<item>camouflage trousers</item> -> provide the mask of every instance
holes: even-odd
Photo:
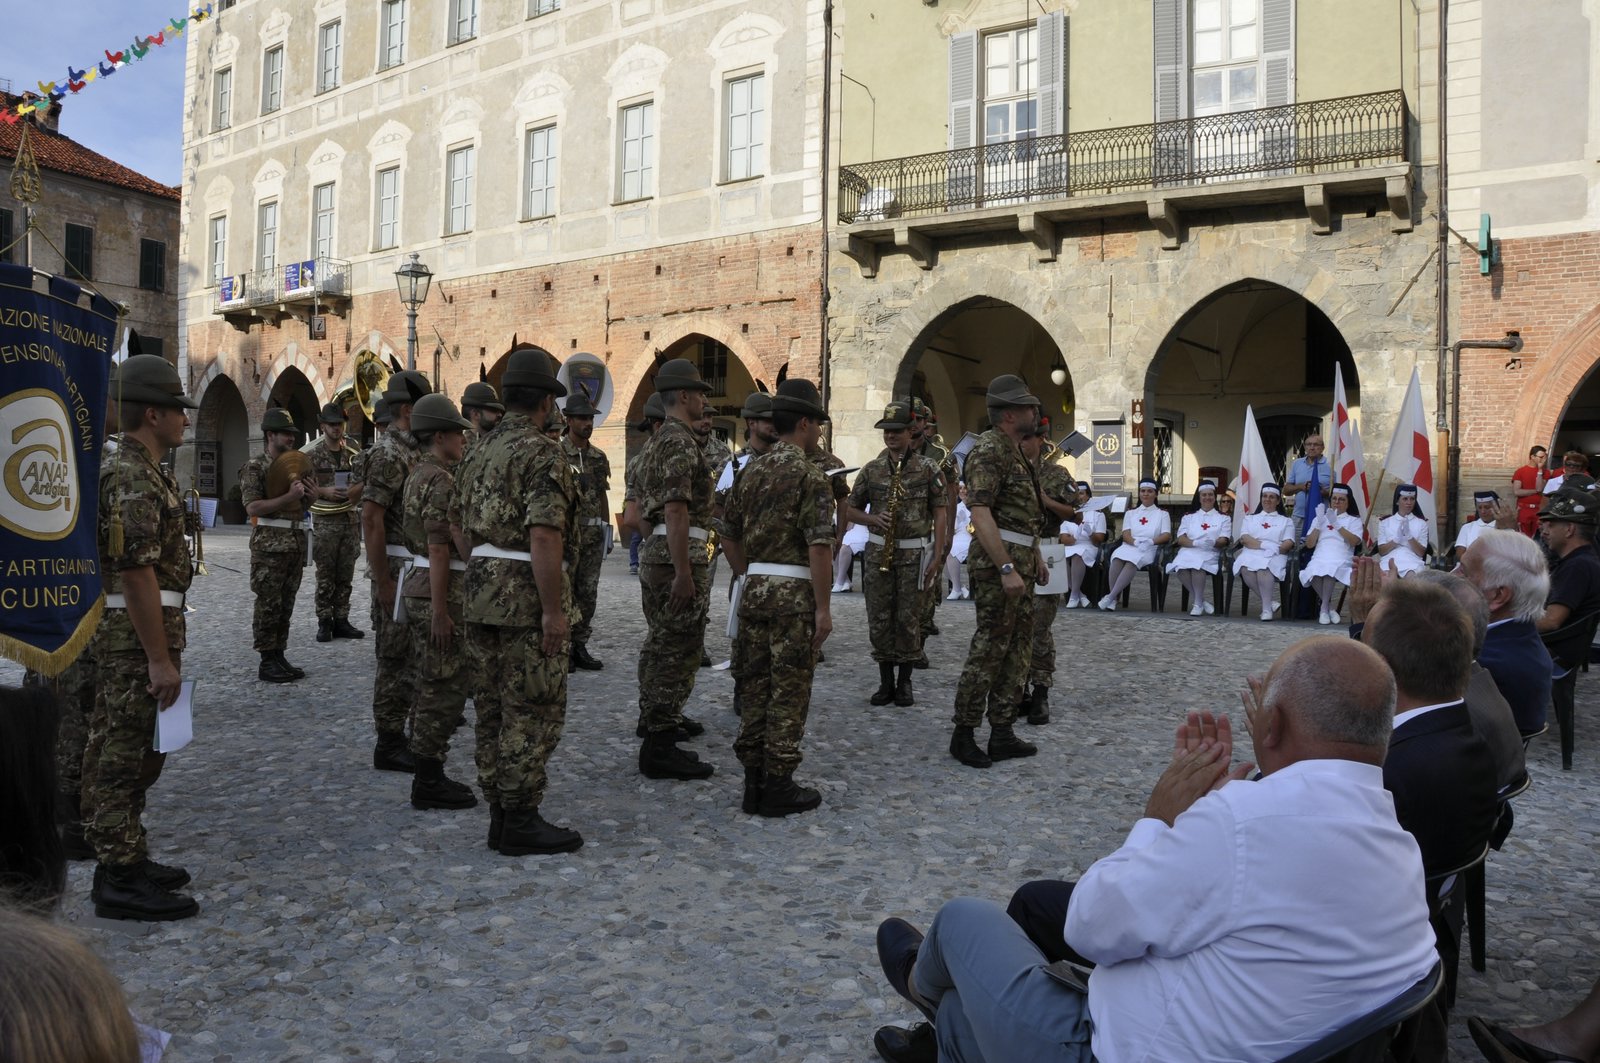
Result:
[[[1061,601],[1061,595],[1035,595],[1033,603],[1031,658],[1029,673],[1029,681],[1032,686],[1048,688],[1052,685],[1056,662],[1056,653],[1053,626]]]
[[[540,627],[504,627],[472,623],[467,625],[468,656],[478,680],[475,695],[476,761],[479,783],[486,800],[509,811],[539,808],[548,784],[547,764],[561,738],[566,712],[568,659],[565,653],[550,657],[543,652]]]
[[[734,653],[734,671],[741,695],[740,728],[735,744],[736,756],[746,769],[763,772],[768,776],[791,775],[802,761],[801,745],[809,710],[816,657],[812,644],[815,633],[815,617],[810,613],[754,618],[741,615]]]
[[[404,734],[409,717],[417,681],[416,661],[412,654],[411,635],[405,622],[394,621],[392,610],[386,612],[380,604],[375,582],[371,594],[371,618],[375,635],[374,644],[377,662],[373,686],[373,715],[376,732],[380,735]],[[386,557],[388,570],[398,592],[404,560],[396,557]]]
[[[407,604],[412,659],[416,666],[417,682],[411,713],[410,750],[415,756],[443,761],[447,756],[450,738],[463,719],[466,701],[471,693],[471,670],[468,666],[464,624],[459,609],[452,609],[455,633],[450,646],[441,650],[432,639],[431,601],[425,598],[408,597]]]
[[[577,533],[577,559],[570,573],[575,602],[580,616],[572,628],[571,640],[574,645],[582,645],[588,642],[592,633],[592,623],[596,608],[598,584],[604,558],[606,528],[601,527],[581,527]]]
[[[958,726],[979,726],[986,714],[992,727],[1013,724],[1029,673],[1033,633],[1032,618],[1035,599],[1030,586],[1014,599],[1003,592],[997,570],[987,566],[970,575],[972,597],[976,607],[976,623],[968,655],[956,688],[954,723]]]
[[[919,611],[913,614],[920,619],[919,637],[925,638],[932,634],[935,624],[935,612],[942,598],[941,589],[942,579],[934,578],[924,590],[920,592]]]
[[[47,688],[54,695],[58,708],[58,724],[55,751],[57,793],[76,800],[81,791],[83,761],[88,739],[88,727],[94,711],[98,679],[95,649],[92,640],[75,661],[52,679],[30,669],[24,674],[24,685]]]
[[[865,598],[873,660],[879,663],[908,664],[917,660],[923,651],[924,630],[919,618],[927,595],[917,587],[921,567],[915,563],[896,563],[887,574],[879,569],[877,554],[881,548],[868,549],[865,573]],[[912,556],[921,557],[919,551]]]
[[[141,653],[104,654],[98,664],[99,685],[82,767],[82,808],[85,836],[102,864],[126,865],[142,861],[149,855],[142,820],[147,791],[159,778],[166,756],[152,750],[157,709],[155,700],[146,690],[149,678],[147,658]],[[173,666],[181,668],[179,653],[172,652]]]
[[[304,551],[276,553],[267,553],[251,550],[250,587],[255,597],[253,623],[253,647],[259,653],[280,652],[286,649],[295,600],[301,583],[305,561]]]
[[[670,730],[682,720],[683,708],[692,692],[703,647],[709,609],[709,566],[691,565],[696,593],[693,601],[683,609],[674,609],[669,601],[675,568],[670,564],[643,564],[640,573],[642,607],[649,631],[639,652],[638,673],[640,719],[651,732]]]
[[[314,603],[318,621],[348,620],[354,568],[362,547],[360,525],[344,514],[316,518],[313,527],[313,556],[316,572]]]

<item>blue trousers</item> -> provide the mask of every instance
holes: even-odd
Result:
[[[639,550],[642,543],[642,537],[636,532],[631,534],[629,545],[629,560],[631,568],[637,569],[639,565]]]
[[[975,898],[957,898],[942,906],[920,947],[911,977],[919,994],[937,1005],[935,1026],[940,1063],[1005,1063],[1015,1060],[1091,1063],[1090,1026],[1087,998],[1051,978],[1041,969],[1049,961],[1023,930],[997,903]]]

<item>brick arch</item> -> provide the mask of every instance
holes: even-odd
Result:
[[[296,368],[310,383],[316,395],[319,405],[329,403],[332,393],[332,388],[319,364],[308,354],[301,352],[297,343],[291,342],[262,377],[258,398],[258,405],[264,409],[269,401],[273,387],[280,376],[290,367]]]
[[[657,363],[657,357],[684,340],[699,335],[716,341],[728,348],[739,361],[753,380],[765,379],[771,387],[776,387],[776,375],[785,359],[774,353],[765,357],[751,350],[751,338],[733,326],[713,316],[696,314],[674,319],[671,332],[659,335],[653,332],[651,340],[633,355],[619,372],[614,366],[607,366],[613,375],[614,394],[613,413],[629,417],[646,379]]]
[[[1509,438],[1505,441],[1505,461],[1512,466],[1523,464],[1528,447],[1536,443],[1551,444],[1577,390],[1600,363],[1600,307],[1596,307],[1556,338],[1547,354],[1540,357],[1528,383],[1524,386]]]
[[[206,393],[212,384],[220,377],[228,379],[243,396],[245,390],[238,384],[246,376],[242,356],[235,352],[224,349],[218,351],[198,382],[193,386],[192,395],[195,402],[203,404]]]

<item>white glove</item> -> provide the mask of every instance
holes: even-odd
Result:
[[[1327,512],[1327,503],[1320,503],[1317,508],[1314,515],[1314,519],[1319,522],[1323,520]]]

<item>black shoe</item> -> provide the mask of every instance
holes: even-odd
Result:
[[[504,816],[503,807],[497,802],[493,802],[489,804],[490,817],[487,840],[488,849],[499,852],[503,834]]]
[[[295,679],[304,678],[307,673],[287,660],[282,650],[276,652],[276,658],[278,663],[292,674]]]
[[[188,871],[181,867],[161,864],[147,857],[142,864],[145,874],[154,885],[170,892],[181,888],[191,883],[191,877]]]
[[[935,637],[940,634],[940,630],[935,623],[929,623],[924,632],[924,637]]]
[[[604,667],[603,663],[589,654],[584,644],[574,643],[570,655],[571,663],[581,670],[600,670]]]
[[[929,1022],[916,1024],[908,1029],[892,1025],[879,1028],[874,1037],[874,1045],[881,1058],[892,1063],[937,1063],[937,1043],[933,1027]]]
[[[1050,718],[1048,696],[1050,688],[1036,685],[1031,688],[1030,696],[1023,706],[1019,706],[1019,715],[1025,714],[1027,723],[1034,726],[1049,724]]]
[[[454,810],[471,808],[477,804],[477,799],[469,787],[447,777],[444,773],[444,765],[441,759],[418,757],[413,754],[415,769],[411,792],[411,803],[414,809],[447,809]]]
[[[665,733],[671,736],[673,742],[682,742],[704,734],[705,729],[703,724],[685,715],[681,718],[679,723]],[[648,726],[642,719],[636,726],[635,737],[644,738],[650,734]]]
[[[403,732],[379,733],[373,755],[373,767],[377,770],[414,773],[416,769],[415,759],[409,751],[407,741]]]
[[[332,634],[334,638],[351,639],[363,639],[365,635],[364,631],[352,625],[347,618],[338,618],[332,621]]]
[[[691,751],[680,749],[669,734],[652,733],[647,735],[640,750],[638,764],[640,773],[653,779],[698,780],[709,778],[715,771],[713,764],[703,762]]]
[[[894,696],[894,705],[901,707],[907,707],[915,705],[911,674],[912,670],[911,664],[901,664],[898,668],[898,676]]]
[[[914,669],[925,670],[930,668],[930,663],[925,651],[920,654],[918,659],[911,664]]]
[[[819,664],[825,662],[825,653],[821,650],[817,650],[816,661]]]
[[[1016,736],[1012,725],[1000,726],[991,725],[990,735],[987,752],[989,760],[996,761],[1033,756],[1038,752],[1037,746],[1022,740]]]
[[[966,766],[977,768],[989,768],[992,764],[992,759],[976,744],[973,726],[957,726],[954,730],[949,749],[952,756]]]
[[[144,863],[128,865],[98,865],[91,894],[96,916],[109,919],[158,922],[179,920],[197,915],[200,908],[193,898],[164,889],[151,880]]]
[[[764,787],[764,772],[758,769],[747,768],[745,770],[741,810],[747,814],[755,814],[759,812],[762,802]]]
[[[63,855],[70,861],[96,859],[96,854],[85,838],[81,812],[81,799],[79,793],[59,795],[57,805],[57,821],[61,836]]]
[[[583,839],[577,831],[551,824],[542,818],[537,808],[506,811],[497,850],[503,855],[512,856],[565,853],[575,851],[583,845]]]
[[[732,702],[733,714],[737,717],[742,715],[742,699],[740,691],[736,689],[733,696]]]
[[[712,662],[708,652],[702,650],[699,667],[702,668],[708,668],[712,666]]]
[[[764,817],[775,818],[812,810],[821,805],[821,795],[816,789],[796,784],[790,775],[768,775],[762,788],[758,814]]]
[[[276,654],[263,653],[258,670],[258,677],[261,681],[278,684],[294,682],[298,678],[292,669],[287,666],[286,662],[280,661]]]
[[[880,686],[869,698],[869,704],[873,706],[885,706],[895,699],[895,691],[894,664],[879,662]]]
[[[318,627],[316,635],[316,641],[320,643],[326,643],[332,641],[333,638],[332,621],[324,619],[318,621]]]
[[[913,966],[924,937],[923,933],[904,920],[897,918],[890,918],[881,923],[877,931],[876,942],[880,965],[890,985],[904,998],[919,1008],[931,1023],[936,1016],[912,993],[910,984]]]

